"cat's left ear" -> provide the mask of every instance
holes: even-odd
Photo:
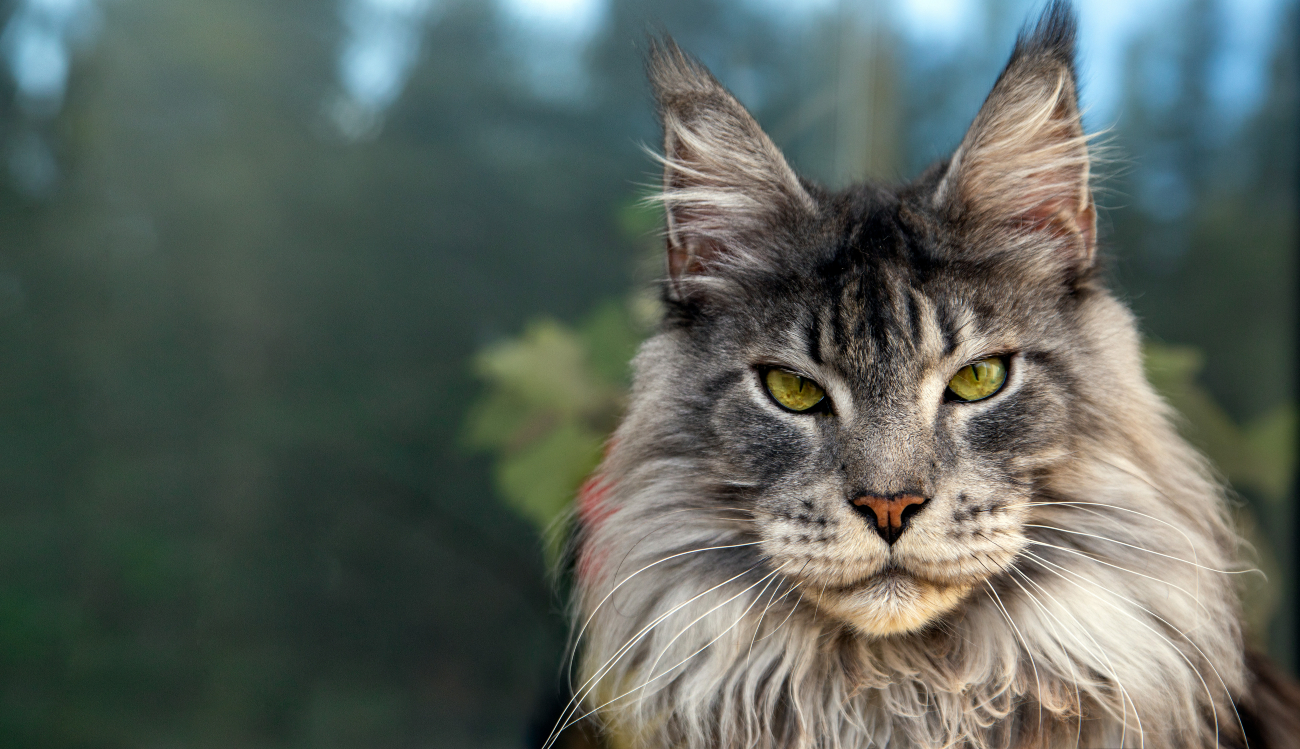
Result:
[[[1030,252],[1057,268],[1078,273],[1093,265],[1096,241],[1096,210],[1091,190],[1088,139],[1082,127],[1074,68],[1076,21],[1068,2],[1057,0],[1049,5],[1033,30],[1021,33],[1011,58],[952,159],[934,197],[936,208],[966,236],[974,251]]]

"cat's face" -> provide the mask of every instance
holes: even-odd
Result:
[[[1026,503],[1045,492],[1043,479],[1069,458],[1069,438],[1081,417],[1071,395],[1089,379],[1088,353],[1079,350],[1079,310],[1089,294],[1095,218],[1088,185],[1087,153],[1075,105],[1072,71],[1049,50],[1033,50],[1010,65],[952,162],[899,189],[861,187],[831,195],[797,179],[751,117],[711,77],[671,49],[660,56],[654,69],[666,129],[666,201],[669,218],[669,327],[677,344],[673,358],[658,365],[659,397],[719,488],[717,501],[749,524],[769,567],[795,582],[823,610],[874,636],[914,630],[934,621],[1007,566],[1025,544]]]
[[[770,565],[800,582],[820,606],[868,633],[885,634],[915,629],[951,609],[971,588],[1005,567],[1024,544],[1025,505],[1041,488],[1039,478],[1068,456],[1067,437],[1072,431],[1071,391],[1079,387],[1086,361],[1070,348],[1074,296],[1062,283],[1057,294],[1017,287],[1016,277],[954,260],[900,201],[884,193],[823,206],[824,224],[781,249],[788,260],[772,272],[749,277],[728,298],[687,325],[676,379],[691,410],[680,422],[704,447],[714,479],[738,489],[732,507],[747,509]],[[966,366],[992,359],[1002,376],[990,396],[965,401],[948,385]],[[783,379],[772,379],[772,371],[800,375],[819,402],[799,412],[781,403]]]

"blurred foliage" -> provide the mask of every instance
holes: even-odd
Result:
[[[605,439],[612,430],[626,398],[627,366],[642,336],[627,306],[608,301],[585,319],[576,330],[549,319],[531,322],[521,337],[491,345],[475,358],[477,374],[489,384],[486,396],[467,414],[467,439],[470,445],[497,453],[494,473],[501,496],[516,510],[544,531],[562,514],[583,478],[597,465]]]
[[[614,207],[614,220],[626,243],[643,262],[636,275],[641,277],[636,289],[622,300],[604,299],[573,327],[545,316],[528,322],[522,335],[498,341],[477,352],[473,371],[486,388],[466,415],[464,439],[468,447],[493,454],[495,486],[503,500],[542,533],[550,562],[556,562],[565,537],[567,512],[578,487],[599,462],[605,442],[620,418],[631,382],[631,361],[641,342],[656,325],[661,312],[655,289],[647,280],[662,271],[662,208],[653,202],[633,197]]]
[[[1284,503],[1292,487],[1296,457],[1296,404],[1289,400],[1276,405],[1269,411],[1239,425],[1198,380],[1206,362],[1204,354],[1191,346],[1173,346],[1151,343],[1145,347],[1147,372],[1152,384],[1184,418],[1186,435],[1202,449],[1233,487],[1253,491],[1273,505]]]

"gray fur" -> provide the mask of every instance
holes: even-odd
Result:
[[[1073,21],[1068,6],[1056,2],[1025,36],[954,158],[903,188],[862,185],[834,194],[799,179],[733,96],[668,41],[653,52],[650,67],[664,122],[670,265],[665,324],[640,350],[629,410],[579,508],[576,705],[567,718],[595,713],[620,747],[855,747],[1174,747],[1236,745],[1241,738],[1233,705],[1244,683],[1233,568],[1238,541],[1227,521],[1223,495],[1202,458],[1177,435],[1168,409],[1144,379],[1137,326],[1095,274],[1087,147],[1078,119],[1073,68]],[[887,546],[849,503],[854,496],[902,492],[931,498],[895,545]],[[758,372],[775,364],[807,375],[827,389],[831,409],[806,415],[783,411],[764,391]],[[1011,374],[1001,393],[973,404],[945,400],[945,383],[963,364],[995,353],[1008,356]]]

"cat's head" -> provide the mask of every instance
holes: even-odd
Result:
[[[657,449],[691,458],[700,491],[694,502],[743,524],[767,567],[794,581],[820,609],[873,636],[913,631],[935,621],[1009,564],[1026,543],[1027,508],[1071,462],[1072,437],[1087,428],[1091,401],[1116,385],[1105,352],[1092,350],[1096,325],[1095,210],[1089,183],[1089,154],[1076,99],[1073,17],[1058,4],[1018,41],[1011,59],[954,155],[908,186],[859,186],[833,194],[799,178],[738,99],[669,41],[655,46],[649,65],[665,133],[663,201],[667,216],[666,340],[643,367],[636,405],[661,414]]]

